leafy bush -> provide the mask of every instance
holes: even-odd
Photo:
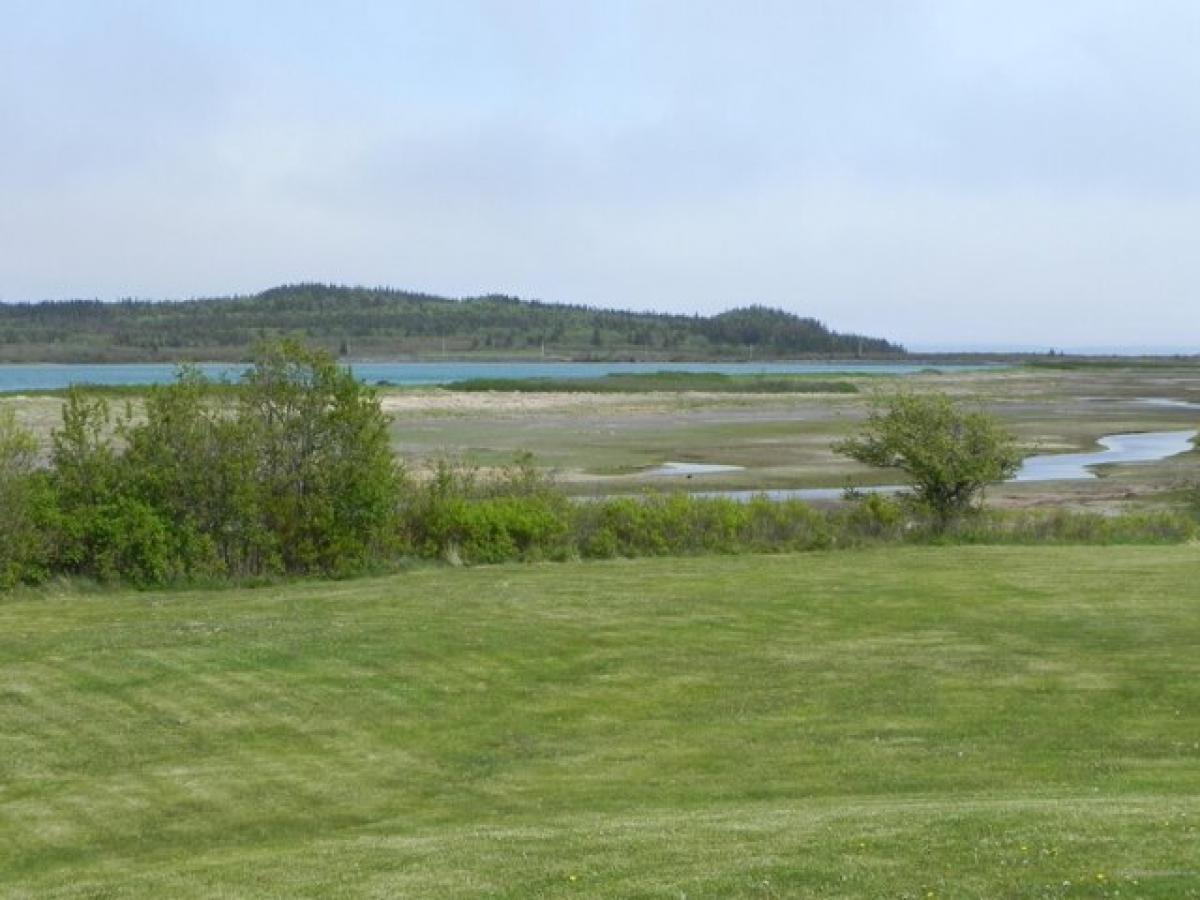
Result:
[[[257,477],[257,448],[248,422],[230,412],[227,404],[214,399],[214,386],[195,370],[184,367],[175,385],[152,388],[146,396],[144,420],[123,430],[127,448],[122,460],[126,490],[170,520],[180,569],[188,576],[241,576],[267,573],[281,568],[276,538],[262,518],[262,486]]]
[[[52,437],[52,479],[56,492],[55,552],[59,569],[107,578],[121,575],[138,584],[155,584],[180,578],[259,575],[278,571],[341,574],[358,571],[395,553],[397,503],[403,479],[390,450],[386,419],[373,392],[323,353],[285,342],[263,347],[243,383],[232,394],[226,385],[219,390],[197,371],[184,368],[175,384],[148,390],[141,420],[128,413],[114,422],[105,397],[79,391],[68,392],[61,426]]]
[[[146,587],[167,583],[178,571],[178,559],[172,551],[171,527],[156,510],[135,499],[124,497],[89,507],[78,516],[65,522],[66,531],[69,536],[68,559],[72,571],[106,581],[124,580],[137,586]]]
[[[700,498],[677,494],[642,498],[618,498],[581,504],[575,515],[575,538],[581,556],[600,558],[780,550],[809,550],[832,546],[833,539],[828,516],[808,505],[797,501],[774,502],[762,496],[744,504],[727,498]]]
[[[238,421],[253,448],[253,474],[263,529],[271,535],[285,571],[341,573],[361,568],[387,552],[395,531],[396,502],[402,480],[390,448],[387,419],[375,393],[323,351],[308,349],[295,342],[286,341],[261,347],[239,395]]]
[[[39,581],[46,576],[50,550],[45,525],[52,506],[52,499],[46,479],[35,472],[37,444],[32,435],[18,423],[12,409],[0,407],[0,590],[24,582],[29,583]]]
[[[669,545],[662,528],[662,498],[617,498],[584,505],[576,514],[576,536],[582,555],[587,557],[604,558],[624,556],[662,555],[668,551]]]
[[[911,528],[912,523],[901,501],[893,497],[878,493],[864,493],[853,497],[854,501],[842,515],[840,523],[846,540],[896,540],[902,538]]]
[[[496,563],[510,560],[538,558],[561,551],[560,542],[567,532],[567,524],[560,508],[545,502],[542,498],[513,496],[471,500],[456,498],[434,508],[425,526],[425,549],[427,554],[450,558],[456,557],[466,563]]]
[[[753,551],[798,551],[826,549],[834,545],[836,538],[833,517],[801,501],[792,500],[777,502],[760,495],[746,504],[747,521],[739,536],[741,548]]]
[[[401,519],[405,545],[420,556],[472,563],[494,563],[512,559],[559,558],[567,554],[571,518],[569,501],[533,466],[530,456],[519,456],[515,463],[486,479],[475,469],[440,460],[431,478],[417,487],[410,488],[402,504]]]
[[[913,538],[951,544],[1086,544],[1101,545],[1183,543],[1200,535],[1200,524],[1184,513],[1172,511],[1146,512],[1132,512],[1113,515],[1058,509],[1054,510],[1002,511],[986,511],[977,516],[956,522],[950,529],[930,529],[914,532]]]

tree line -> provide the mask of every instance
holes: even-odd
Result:
[[[664,314],[546,303],[499,295],[456,299],[391,289],[301,284],[275,287],[256,295],[169,302],[132,300],[110,303],[88,300],[0,304],[0,358],[12,361],[201,360],[242,360],[263,340],[294,337],[344,356],[433,355],[552,356],[578,359],[773,358],[801,356],[888,357],[903,355],[903,348],[881,338],[834,332],[817,320],[762,306],[749,306],[710,316]]]

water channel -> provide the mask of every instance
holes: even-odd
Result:
[[[1093,479],[1099,477],[1094,466],[1156,462],[1192,450],[1198,433],[1195,429],[1108,435],[1097,439],[1103,450],[1081,453],[1037,454],[1025,459],[1020,470],[1009,482],[1014,483]],[[692,494],[701,497],[721,497],[743,501],[762,495],[773,500],[838,500],[844,495],[844,488],[806,488],[800,489],[702,491]],[[662,467],[644,473],[650,475],[686,476],[736,470],[741,467],[698,464],[668,463]],[[905,488],[894,485],[878,485],[859,488],[862,493],[897,493]]]

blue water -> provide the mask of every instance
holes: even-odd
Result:
[[[697,372],[737,374],[872,374],[904,375],[925,371],[973,371],[992,366],[944,365],[932,366],[921,363],[865,363],[858,361],[833,362],[728,363],[619,363],[423,362],[358,363],[350,366],[359,378],[372,384],[385,383],[404,386],[437,385],[475,378],[582,378],[599,377],[610,373]],[[27,365],[0,365],[0,392],[58,389],[81,383],[112,386],[163,384],[174,380],[176,366],[169,364],[31,364]],[[213,379],[236,379],[246,367],[239,364],[203,364],[198,367]]]
[[[1045,454],[1028,457],[1012,480],[1017,482],[1061,480],[1080,480],[1098,477],[1092,467],[1100,465],[1157,461],[1191,451],[1198,432],[1192,430],[1136,433],[1111,435],[1099,438],[1098,442],[1105,450],[1092,452]]]

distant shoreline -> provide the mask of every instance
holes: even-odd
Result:
[[[1024,364],[1052,366],[1093,365],[1150,365],[1200,364],[1200,353],[1063,353],[1052,356],[1045,353],[985,351],[944,351],[857,357],[846,355],[807,354],[773,355],[642,355],[620,354],[607,355],[450,353],[446,354],[371,354],[339,356],[339,362],[349,365],[428,364],[626,364],[649,365],[711,364],[784,365],[788,364],[871,365]],[[155,354],[124,353],[117,350],[101,352],[56,348],[54,353],[6,354],[0,348],[0,366],[151,365],[224,365],[249,363],[249,348],[230,352]]]

